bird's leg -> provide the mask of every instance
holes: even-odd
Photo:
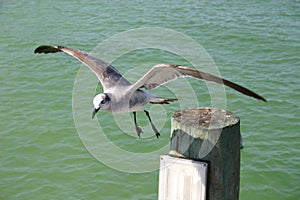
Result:
[[[159,138],[160,134],[152,122],[152,120],[151,119],[148,111],[144,110],[144,111],[146,114],[150,122],[152,128],[157,138]]]
[[[140,134],[143,132],[141,128],[137,125],[136,114],[135,110],[133,113],[134,117],[134,123],[137,134],[140,139]]]

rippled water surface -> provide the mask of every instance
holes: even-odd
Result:
[[[182,108],[201,106],[211,106],[211,99],[205,83],[192,80],[175,82],[152,92],[160,96],[176,96],[167,87],[177,89],[181,101],[170,105],[148,107],[162,135],[161,139],[157,140],[153,137],[147,119],[142,113],[138,114],[140,124],[145,131],[143,139],[136,139],[131,119],[127,114],[116,118],[105,112],[98,113],[98,120],[103,132],[115,147],[126,153],[118,157],[118,151],[114,151],[97,141],[96,145],[101,146],[99,156],[105,155],[105,162],[98,161],[97,156],[90,154],[75,126],[72,105],[72,96],[77,73],[81,64],[65,54],[36,55],[32,52],[38,45],[47,44],[65,45],[90,52],[99,44],[117,34],[132,29],[147,27],[156,27],[165,28],[184,34],[203,46],[214,61],[221,75],[228,79],[250,88],[268,99],[268,103],[259,102],[226,88],[226,108],[241,117],[241,130],[244,141],[244,148],[241,154],[241,172],[240,199],[299,199],[300,193],[300,140],[299,136],[300,102],[300,2],[295,0],[285,1],[191,1],[187,2],[159,1],[111,1],[107,2],[93,1],[36,1],[11,0],[0,2],[1,38],[0,85],[0,131],[1,135],[0,144],[0,199],[157,199],[158,181],[158,170],[142,173],[131,173],[136,169],[142,170],[148,166],[158,166],[159,159],[153,159],[152,152],[168,147],[170,128],[169,119],[172,113]],[[173,53],[157,49],[138,49],[128,52],[114,60],[113,65],[133,81],[157,63],[174,63],[191,65],[188,60]],[[196,94],[197,103],[188,101],[192,97],[184,92],[188,89],[184,85],[191,85]],[[94,89],[86,88],[92,95],[85,96],[90,104],[86,121],[90,120]],[[121,171],[109,165],[111,162],[125,170]],[[87,127],[86,138],[92,143]],[[128,159],[127,152],[136,153]],[[162,38],[170,39],[165,34]],[[90,80],[96,82],[96,78]]]

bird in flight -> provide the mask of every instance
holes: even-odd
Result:
[[[114,67],[102,60],[82,51],[69,48],[62,46],[54,46],[44,45],[36,48],[34,53],[49,53],[64,52],[74,57],[86,65],[98,78],[103,88],[103,93],[97,94],[93,100],[94,109],[92,113],[92,119],[100,109],[113,113],[132,112],[134,119],[134,126],[139,138],[143,130],[137,125],[136,114],[137,111],[144,111],[157,138],[161,135],[152,122],[149,112],[145,110],[145,106],[149,103],[156,104],[168,104],[178,99],[174,98],[167,98],[159,97],[146,91],[158,88],[160,86],[166,83],[182,77],[191,77],[226,85],[244,94],[266,102],[266,99],[246,88],[235,83],[201,71],[184,66],[169,64],[157,64],[138,80],[136,83],[132,84],[121,75]]]

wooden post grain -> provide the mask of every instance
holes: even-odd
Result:
[[[232,113],[225,110],[205,107],[206,108],[200,108],[188,109],[181,111],[175,112],[172,117],[171,124],[171,134],[170,155],[208,162],[207,190],[207,194],[206,196],[208,200],[237,200],[239,196],[240,170],[240,119]]]

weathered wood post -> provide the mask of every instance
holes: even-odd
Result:
[[[200,108],[188,109],[176,112],[173,114],[171,122],[171,141],[169,154],[174,156],[187,158],[207,162],[208,164],[207,189],[206,200],[237,200],[239,196],[240,170],[240,119],[232,113],[225,110],[205,107],[206,108]]]

